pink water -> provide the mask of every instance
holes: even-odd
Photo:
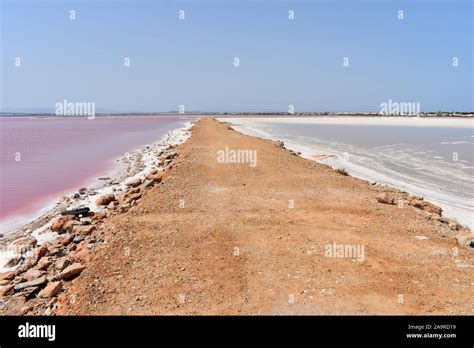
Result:
[[[179,127],[187,121],[177,116],[161,116],[151,117],[138,116],[134,117],[97,117],[91,120],[85,118],[64,118],[0,117],[0,223],[2,227],[0,232],[5,233],[5,222],[33,213],[52,200],[81,187],[112,169],[116,158],[143,145],[156,142],[169,131]]]

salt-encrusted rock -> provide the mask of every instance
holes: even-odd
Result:
[[[408,204],[409,202],[406,200],[401,199],[401,200],[396,201],[396,206],[397,204],[398,208],[405,208]]]
[[[29,281],[40,278],[42,276],[46,273],[45,272],[34,268],[31,268],[25,272],[22,277],[26,280]]]
[[[14,290],[17,291],[32,287],[37,287],[46,284],[47,280],[46,276],[44,276],[27,282],[19,283],[14,286]]]
[[[10,280],[14,279],[15,275],[15,272],[11,271],[9,272],[5,272],[0,274],[0,280]]]
[[[57,281],[49,284],[38,294],[38,297],[43,298],[50,298],[54,297],[61,291],[62,287],[62,281]]]
[[[16,240],[11,243],[10,244],[8,248],[10,250],[12,250],[17,253],[22,253],[31,250],[37,243],[37,239],[31,236],[26,236],[20,238]]]
[[[81,226],[74,226],[72,232],[76,234],[87,235],[96,230],[97,229],[95,225],[85,225]]]
[[[18,255],[11,258],[5,263],[4,267],[6,268],[10,268],[16,266],[20,263],[22,259],[21,256]]]
[[[470,247],[472,248],[474,244],[474,232],[470,232],[469,230],[461,230],[455,237],[460,245],[466,247]]]
[[[175,151],[167,151],[160,157],[161,161],[162,161],[170,160],[174,158],[179,154]]]
[[[450,219],[448,225],[450,228],[450,229],[454,230],[458,230],[461,226],[456,219]]]
[[[81,273],[86,267],[79,263],[73,263],[75,264],[69,266],[61,272],[58,276],[59,279],[68,279],[72,277]]]
[[[55,264],[55,268],[60,272],[62,271],[71,264],[71,262],[68,257],[62,257],[58,259]]]
[[[380,203],[389,204],[394,204],[395,200],[393,196],[390,194],[386,192],[382,192],[384,193],[380,193],[377,197],[377,201]]]
[[[426,211],[436,214],[441,215],[442,211],[442,208],[435,205],[429,202],[422,200],[415,199],[410,202],[410,204],[413,206]]]
[[[78,192],[81,194],[85,194],[87,192],[87,188],[83,187],[84,188],[80,188]]]
[[[113,194],[108,194],[103,196],[102,196],[96,200],[96,205],[100,206],[101,205],[107,205],[111,202],[116,200],[115,195]]]
[[[141,183],[142,185],[142,180],[141,178],[138,178],[131,180],[125,183],[126,186],[135,187],[140,185]]]

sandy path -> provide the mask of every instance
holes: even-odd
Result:
[[[473,314],[473,268],[458,265],[473,265],[473,252],[457,245],[450,231],[441,223],[427,220],[425,213],[411,206],[401,207],[377,203],[375,196],[388,188],[371,186],[363,181],[336,173],[329,168],[295,156],[266,140],[242,135],[211,119],[200,120],[191,137],[182,147],[179,159],[160,185],[147,192],[140,204],[126,213],[112,217],[102,227],[106,232],[107,243],[97,252],[93,261],[69,289],[70,305],[64,300],[59,312],[73,314],[440,314]],[[235,149],[256,149],[258,162],[255,168],[245,164],[222,164],[217,162],[217,150],[226,148]],[[334,242],[340,244],[356,244],[364,247],[365,261],[325,257],[325,246]],[[429,239],[420,241],[414,237],[423,235]],[[455,247],[459,247],[459,255],[451,255]],[[289,210],[289,200],[293,200],[294,208]]]

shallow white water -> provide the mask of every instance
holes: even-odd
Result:
[[[444,215],[457,218],[461,224],[474,228],[474,136],[472,119],[448,119],[347,117],[319,117],[317,118],[224,118],[220,120],[232,123],[235,129],[244,133],[275,140],[283,140],[286,147],[302,152],[303,157],[315,160],[321,155],[330,155],[331,157],[318,161],[339,168],[344,168],[353,176],[393,186],[414,194],[423,196],[428,200],[438,204],[444,209]]]

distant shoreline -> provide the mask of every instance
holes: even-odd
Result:
[[[306,117],[366,117],[389,118],[395,117],[414,118],[470,118],[474,117],[474,111],[464,112],[422,112],[417,115],[401,114],[393,114],[385,115],[375,112],[296,112],[292,114],[285,112],[191,112],[181,113],[177,112],[172,112],[136,113],[132,112],[128,113],[96,113],[95,117],[151,116],[175,116],[179,115],[185,117],[213,116],[218,117]],[[53,113],[12,113],[0,112],[0,117],[50,117],[73,118],[84,118],[87,116],[79,116],[57,115]]]

